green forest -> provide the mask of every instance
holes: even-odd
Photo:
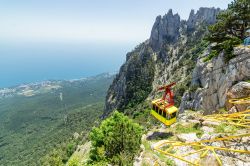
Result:
[[[67,81],[63,81],[59,84],[62,88],[45,93],[29,97],[17,96],[6,98],[0,100],[0,164],[5,166],[9,165],[13,166],[32,165],[41,165],[48,152],[59,149],[59,147],[65,147],[65,153],[69,153],[63,158],[65,163],[72,152],[68,152],[70,148],[73,152],[76,143],[80,142],[84,142],[87,137],[87,133],[98,120],[103,110],[106,91],[113,79],[113,76],[106,77],[104,74],[96,77],[84,80],[71,82]],[[76,131],[79,135],[78,139],[74,140],[73,135]],[[60,97],[60,92],[64,98],[61,101]]]

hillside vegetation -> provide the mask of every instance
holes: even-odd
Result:
[[[61,161],[66,163],[69,157],[74,151],[77,143],[84,142],[88,134],[88,132],[102,113],[106,91],[114,76],[106,75],[101,75],[99,76],[77,81],[61,81],[57,83],[62,87],[45,93],[41,93],[30,97],[16,96],[4,98],[0,100],[0,165],[8,166],[37,165],[42,164],[45,160],[50,161],[45,155],[51,153],[54,149],[57,151],[61,150]],[[79,135],[77,139],[73,138],[73,133],[78,133]]]
[[[104,120],[98,128],[93,128],[90,134],[90,139],[92,143],[92,149],[90,152],[90,159],[89,164],[93,164],[98,165],[106,163],[106,164],[111,163],[115,165],[132,165],[134,159],[140,150],[142,131],[143,131],[139,124],[135,123],[130,119],[119,112],[115,111],[112,116]]]

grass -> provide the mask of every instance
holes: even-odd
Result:
[[[216,125],[215,132],[218,133],[235,133],[238,129],[238,128],[232,125],[228,125],[224,123],[221,124],[217,126]]]
[[[175,166],[176,165],[174,161],[173,160],[169,158],[164,155],[160,154],[156,155],[163,161],[164,161],[166,165],[171,166]]]
[[[185,126],[181,124],[177,124],[175,128],[175,131],[178,133],[196,133],[202,131],[200,128],[199,124],[196,124],[192,123],[190,124],[189,124]]]
[[[165,151],[170,148],[170,145],[166,145],[162,147],[162,150]],[[167,151],[172,154],[176,153],[176,151],[172,149]]]
[[[152,150],[149,143],[146,141],[144,141],[142,142],[144,146],[146,151],[152,151]]]
[[[199,125],[197,124],[190,124],[185,126],[180,124],[177,124],[175,128],[175,132],[178,134],[185,133],[196,133],[197,137],[199,137],[199,139],[204,132],[201,130]]]
[[[225,108],[221,108],[217,111],[221,114],[223,114],[227,113],[227,109],[226,111]]]
[[[171,159],[167,157],[167,156],[152,150],[149,142],[148,141],[144,141],[142,142],[145,148],[145,151],[149,153],[149,154],[153,156],[154,154],[158,157],[160,157],[158,158],[166,164],[166,165],[170,166],[174,166],[176,165],[174,161]],[[146,163],[144,161],[142,165],[146,165],[145,166],[149,164]],[[171,152],[174,153],[174,151]]]

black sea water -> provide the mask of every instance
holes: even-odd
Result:
[[[118,71],[119,67],[125,60],[126,52],[130,50],[134,44],[114,43],[103,42],[97,43],[90,42],[76,43],[36,43],[29,42],[23,43],[10,43],[1,43],[0,48],[0,88],[13,86],[21,84],[47,80],[70,79],[74,79],[96,75],[105,72],[113,72]]]

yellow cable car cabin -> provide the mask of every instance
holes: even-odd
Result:
[[[165,90],[165,93],[164,93],[162,98],[161,99],[157,99],[152,101],[152,107],[151,114],[158,120],[168,126],[169,126],[174,123],[175,123],[177,119],[176,118],[178,110],[177,107],[174,106],[173,93],[170,88],[174,85],[176,84],[174,83],[168,85],[160,88],[157,90]],[[165,98],[168,96],[168,99]]]

